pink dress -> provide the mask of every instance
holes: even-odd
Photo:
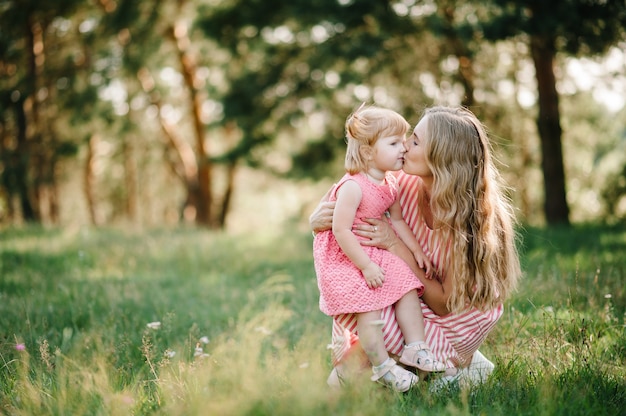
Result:
[[[472,356],[495,326],[504,311],[502,305],[484,312],[472,307],[459,313],[452,313],[445,316],[436,315],[422,300],[422,309],[426,339],[436,359],[447,363],[448,367],[462,367],[468,364]],[[420,189],[421,181],[418,177],[400,172],[398,176],[399,194],[403,217],[417,238],[426,255],[441,276],[449,260],[450,246],[438,230],[429,229],[418,208],[417,199]],[[342,314],[333,318],[331,353],[334,365],[338,364],[358,340],[356,329],[356,317],[352,314]],[[404,341],[395,316],[393,305],[383,308],[381,318],[384,322],[383,333],[386,348],[390,353],[398,355],[402,352]]]
[[[314,261],[320,295],[319,305],[322,312],[330,316],[379,310],[395,303],[410,290],[417,289],[420,296],[424,287],[405,262],[389,251],[373,247],[362,246],[371,259],[383,269],[386,277],[382,287],[370,289],[361,272],[344,253],[334,237],[331,229],[317,234],[314,240]],[[390,207],[397,197],[397,184],[394,176],[389,174],[385,182],[381,185],[373,183],[363,174],[352,175],[346,174],[335,186],[330,196],[330,200],[335,200],[337,191],[348,179],[358,183],[362,191],[362,199],[355,216],[355,223],[362,223],[361,218],[379,218]]]

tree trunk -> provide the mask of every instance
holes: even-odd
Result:
[[[137,197],[138,193],[137,176],[137,169],[134,148],[131,142],[128,138],[123,138],[123,148],[125,180],[125,185],[127,194],[126,199],[126,214],[132,223],[136,223],[138,218],[138,204]]]
[[[87,158],[85,162],[84,177],[84,191],[91,222],[94,225],[99,225],[99,219],[97,214],[94,190],[95,192],[95,175],[94,170],[96,149],[99,138],[95,134],[90,137],[88,144]]]
[[[33,215],[29,219],[24,212],[24,220],[41,222],[40,191],[42,161],[41,157],[44,150],[42,145],[41,110],[38,94],[40,86],[40,79],[45,60],[43,39],[44,29],[41,24],[31,14],[28,18],[26,32],[28,45],[28,84],[29,94],[24,103],[24,114],[26,119],[25,140],[29,149],[27,166],[31,166],[30,173],[32,174],[23,180],[28,190],[28,196]]]
[[[198,160],[191,145],[181,137],[177,135],[175,127],[170,124],[163,116],[161,111],[162,107],[160,95],[154,92],[155,84],[154,78],[146,68],[141,68],[137,74],[137,78],[144,92],[149,95],[151,99],[151,103],[157,107],[159,124],[166,140],[167,145],[167,149],[165,153],[167,162],[172,171],[182,182],[185,188],[187,195],[180,209],[180,218],[186,221],[195,221],[197,212],[198,182]],[[176,157],[169,157],[169,149]]]
[[[20,100],[14,107],[16,111],[17,146],[11,156],[12,162],[13,189],[17,194],[19,201],[23,221],[30,222],[36,221],[38,217],[32,204],[29,195],[29,173],[30,155],[31,153],[26,133],[27,127],[27,122],[26,113],[24,108],[26,104],[24,101]]]
[[[219,228],[223,229],[225,227],[228,213],[230,209],[232,198],[234,191],[234,187],[235,177],[237,169],[237,162],[235,161],[228,164],[227,169],[227,184],[223,199],[219,216]]]
[[[224,229],[226,225],[227,217],[230,210],[235,187],[235,182],[238,162],[236,158],[235,160],[230,160],[225,167],[226,171],[226,187],[224,191],[221,206],[218,215],[218,225],[220,229]],[[230,144],[228,146],[234,145],[236,138],[236,130],[235,123],[229,122],[224,125],[223,133],[225,141]]]
[[[560,122],[558,96],[554,71],[555,50],[554,39],[548,36],[533,35],[530,42],[532,58],[535,66],[539,98],[539,110],[537,124],[541,143],[542,155],[542,168],[544,179],[544,190],[545,194],[544,211],[547,223],[551,225],[556,224],[569,224],[569,210],[566,198],[566,191],[561,139],[562,132]]]
[[[455,21],[455,7],[451,6],[445,6],[443,10],[444,17],[448,25],[445,36],[449,44],[458,60],[459,66],[457,74],[458,78],[462,85],[465,93],[462,100],[462,105],[469,108],[473,106],[475,101],[474,96],[474,71],[471,53],[467,46],[467,41],[460,38],[454,29]]]
[[[178,56],[184,81],[189,93],[189,104],[191,109],[196,145],[197,173],[197,187],[193,188],[196,193],[196,223],[200,225],[209,226],[215,226],[212,216],[212,167],[205,144],[205,134],[204,125],[201,118],[202,106],[202,100],[198,90],[196,72],[196,66],[188,52],[188,47],[191,42],[187,35],[187,27],[185,23],[180,22],[169,29],[169,34],[174,42],[178,52]]]

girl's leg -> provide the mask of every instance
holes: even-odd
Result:
[[[416,375],[397,365],[396,361],[389,357],[385,347],[380,318],[380,311],[375,311],[357,314],[357,329],[361,345],[372,365],[373,374],[371,378],[372,381],[377,381],[399,392],[404,392],[408,390],[419,381]]]
[[[445,370],[445,365],[435,359],[429,347],[425,341],[424,321],[419,297],[416,290],[411,290],[406,294],[397,302],[395,311],[398,324],[405,340],[405,347],[400,358],[400,362],[427,372],[440,372]]]
[[[395,311],[396,319],[407,345],[413,343],[423,341],[425,340],[424,323],[420,300],[416,290],[411,290],[402,297],[395,305]]]
[[[388,353],[385,348],[384,340],[382,330],[382,326],[379,322],[381,317],[380,311],[372,311],[363,313],[356,314],[357,320],[357,329],[361,345],[373,366],[378,366],[385,362],[389,357]]]

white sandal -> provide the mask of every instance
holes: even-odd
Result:
[[[414,367],[426,372],[442,372],[446,370],[445,364],[435,359],[428,345],[424,342],[420,342],[415,345],[409,346],[405,345],[401,356],[399,360],[402,363],[409,366]]]
[[[372,369],[374,374],[371,378],[372,381],[376,381],[399,392],[406,392],[413,386],[419,382],[419,378],[414,374],[398,365],[395,360],[390,358],[385,361],[384,366],[377,371],[374,366]]]

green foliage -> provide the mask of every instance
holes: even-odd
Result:
[[[625,268],[619,256],[626,248],[626,228],[587,224],[572,228],[524,228],[522,254],[525,275],[518,293],[507,303],[503,317],[480,351],[496,363],[496,371],[484,385],[466,388],[454,385],[429,393],[427,383],[402,396],[367,381],[350,383],[339,392],[327,390],[324,380],[330,368],[327,345],[330,334],[330,320],[317,309],[318,293],[312,264],[310,235],[282,231],[234,236],[194,229],[167,229],[138,232],[109,229],[45,229],[36,227],[4,230],[0,237],[0,411],[10,414],[274,414],[452,415],[461,414],[519,414],[616,415],[626,406]],[[154,330],[146,324],[159,321],[161,326]]]
[[[626,166],[625,164],[621,170],[610,175],[602,191],[602,197],[605,202],[608,215],[609,218],[619,218],[623,220],[626,215],[623,209],[619,213],[618,208],[619,203],[626,195]]]
[[[141,205],[153,191],[131,185],[131,177],[153,177],[157,168],[168,173],[163,188],[170,189],[175,181],[177,192],[158,194],[157,198],[171,200],[171,206],[181,206],[192,186],[181,179],[180,154],[165,136],[159,115],[164,116],[181,142],[197,148],[193,116],[199,107],[207,154],[194,156],[217,167],[210,184],[221,191],[226,169],[244,165],[294,179],[335,176],[344,152],[343,125],[346,116],[363,100],[396,109],[414,123],[423,107],[433,104],[470,104],[492,130],[500,132],[507,143],[532,142],[536,135],[533,108],[521,108],[509,90],[524,91],[531,87],[522,84],[528,59],[521,34],[549,30],[558,40],[559,50],[584,56],[600,53],[623,37],[624,2],[568,1],[405,1],[401,2],[316,0],[140,1],[131,0],[84,2],[74,0],[34,1],[9,1],[0,4],[0,129],[3,135],[0,156],[0,219],[13,222],[21,219],[56,222],[58,218],[44,218],[46,202],[33,197],[67,186],[72,188],[72,197],[50,196],[49,213],[57,209],[66,217],[78,217],[68,207],[82,188],[68,181],[82,165],[90,138],[97,137],[103,148],[95,150],[94,207],[107,222],[127,214],[124,207]],[[520,178],[536,172],[539,161],[528,152],[509,151],[504,161]],[[198,107],[189,99],[190,93],[182,78],[181,51],[194,79]],[[591,130],[603,129],[603,120],[576,115]],[[177,27],[186,34],[184,44],[177,45],[170,32]],[[539,191],[530,195],[529,213],[541,204]],[[143,154],[120,152],[130,143]],[[226,198],[218,192],[211,198],[214,206]],[[614,193],[606,192],[609,209]],[[137,204],[128,203],[133,195],[139,195]],[[601,216],[597,210],[583,218]],[[508,41],[489,44],[493,39]]]
[[[492,10],[494,17],[485,23],[484,28],[486,37],[493,40],[504,39],[522,33],[533,35],[545,36],[558,39],[559,50],[574,55],[591,55],[605,52],[607,48],[624,39],[624,28],[626,24],[626,4],[622,1],[554,0],[549,2],[538,0],[513,1],[509,0],[494,0],[490,2],[498,7]]]
[[[425,29],[408,18],[395,13],[390,4],[373,1],[364,1],[343,3],[334,1],[285,1],[269,3],[260,1],[233,1],[201,7],[196,24],[205,36],[213,40],[227,52],[226,91],[222,98],[224,118],[220,123],[234,123],[242,132],[242,140],[218,160],[243,160],[252,166],[271,169],[265,161],[269,145],[279,148],[277,131],[286,132],[297,145],[287,147],[293,168],[287,174],[295,176],[319,176],[344,152],[343,133],[343,121],[357,103],[350,90],[356,85],[368,85],[378,75],[387,74],[396,61],[400,51],[405,54],[402,36],[409,32],[412,39],[418,38]],[[328,125],[324,132],[311,134],[305,129],[295,129],[295,125],[306,125],[310,116],[322,114]],[[329,83],[326,78],[329,73],[336,77],[336,81]],[[255,151],[259,146],[266,150]]]

